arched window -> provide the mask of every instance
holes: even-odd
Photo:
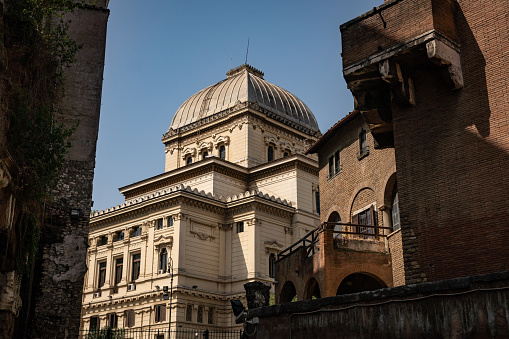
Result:
[[[206,151],[205,150],[202,154],[202,160],[206,159],[208,155],[208,152]]]
[[[219,148],[219,155],[220,159],[226,160],[226,147],[223,145],[222,144]]]
[[[274,160],[274,150],[273,146],[269,145],[267,151],[267,161],[271,161]]]
[[[328,222],[337,223],[341,223],[341,219],[339,213],[337,212],[332,212],[328,219]],[[342,225],[334,225],[334,231],[337,232],[341,232],[342,230]],[[340,233],[334,233],[333,238],[335,239],[342,238],[342,234]]]
[[[398,194],[397,185],[396,183],[393,191],[392,204],[392,221],[393,231],[398,230],[401,226],[400,222],[399,205],[399,201]]]
[[[290,151],[289,150],[285,150],[283,153],[283,157],[288,157],[290,155]]]
[[[274,253],[271,253],[269,257],[269,276],[270,278],[274,278],[275,276],[275,268],[276,258]]]
[[[188,156],[186,159],[186,165],[188,165],[192,164],[193,161],[191,156]]]
[[[167,269],[167,256],[168,254],[166,249],[165,248],[160,251],[159,260],[159,272],[162,273],[166,273]]]

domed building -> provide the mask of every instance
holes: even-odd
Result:
[[[309,108],[293,94],[264,80],[262,72],[248,65],[243,65],[227,72],[227,78],[194,94],[180,106],[162,140],[165,146],[165,173],[119,188],[126,200],[123,204],[95,213],[91,219],[82,314],[82,329],[113,327],[149,330],[167,329],[171,318],[171,328],[222,329],[236,327],[229,300],[245,298],[244,284],[251,281],[274,283],[274,265],[278,253],[319,225],[318,165],[315,157],[303,154],[321,135],[315,118]]]

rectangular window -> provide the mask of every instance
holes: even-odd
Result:
[[[161,273],[166,273],[167,267],[168,258],[167,257],[168,254],[166,249],[165,248],[160,251],[159,270],[163,272]]]
[[[99,267],[98,284],[98,288],[100,288],[105,284],[106,272],[106,262],[101,262],[100,264],[99,262]]]
[[[237,222],[236,225],[236,232],[239,233],[244,232],[244,223],[242,220],[241,222]]]
[[[341,168],[340,163],[340,154],[339,150],[335,152],[334,157],[335,174],[339,173]]]
[[[108,241],[108,240],[107,236],[101,236],[99,240],[99,244],[98,244],[99,246],[106,245]]]
[[[367,140],[367,134],[366,130],[362,129],[359,135],[359,151],[358,158],[359,160],[370,153],[368,151]]]
[[[192,321],[192,313],[193,305],[187,305],[186,310],[186,321]]]
[[[107,315],[108,325],[108,326],[112,328],[116,328],[117,326],[118,318],[116,313],[110,313]]]
[[[319,215],[320,213],[320,193],[318,189],[315,192],[315,196],[316,210]]]
[[[369,226],[375,226],[375,221],[374,208],[372,205],[370,208],[365,210],[361,212],[356,215],[354,215],[352,219],[354,224],[364,225]],[[361,234],[373,234],[375,233],[373,228],[363,227],[358,227],[357,232]],[[370,236],[364,235],[362,236],[364,239],[371,238]]]
[[[198,309],[197,318],[197,322],[202,323],[203,321],[203,314],[204,308],[203,306],[199,306]]]
[[[210,307],[208,313],[208,324],[214,324],[214,308]]]
[[[154,306],[155,311],[155,315],[154,320],[156,323],[159,322],[163,322],[165,321],[166,313],[166,309],[165,305],[158,305]]]
[[[139,254],[134,254],[132,257],[132,274],[131,281],[134,281],[138,279],[140,274],[141,256],[141,254],[137,253]]]
[[[116,242],[116,241],[120,241],[124,239],[124,232],[122,231],[118,231],[120,232],[115,233],[113,241]]]
[[[274,278],[275,276],[275,267],[276,259],[275,254],[271,253],[269,257],[269,276],[270,278]]]
[[[173,217],[169,216],[171,217],[168,217],[167,221],[168,223],[168,227],[172,227],[173,225]]]
[[[141,227],[138,226],[133,228],[131,237],[136,237],[141,235],[141,231],[142,231]]]
[[[90,325],[89,329],[91,330],[95,330],[100,328],[100,321],[99,317],[95,316],[90,318]]]
[[[332,178],[334,175],[334,159],[331,155],[331,157],[329,157],[329,178]]]
[[[135,324],[135,314],[134,310],[127,310],[129,311],[125,311],[124,314],[125,327],[133,327]]]
[[[158,230],[163,229],[163,219],[161,218],[159,219],[157,219],[156,222],[156,229]]]
[[[115,280],[114,284],[117,285],[121,282],[123,270],[123,258],[117,258],[115,261]]]

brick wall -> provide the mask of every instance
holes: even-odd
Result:
[[[339,213],[342,222],[351,222],[352,212],[376,201],[377,209],[384,204],[384,197],[386,193],[386,187],[390,177],[395,171],[394,149],[375,149],[373,138],[359,113],[356,117],[335,133],[331,140],[319,149],[319,167],[321,219],[322,222],[328,221],[329,216],[335,211]],[[329,179],[328,159],[336,150],[340,150],[341,166],[341,172]],[[367,139],[369,154],[362,159],[358,160],[359,144],[359,133],[361,129],[368,130]],[[378,225],[383,226],[382,214],[378,213]]]
[[[507,114],[509,107],[508,54],[503,52],[509,48],[507,9],[509,2],[469,1],[460,1],[456,15],[465,88],[452,92],[443,82],[440,75],[425,68],[416,69],[417,106],[413,109],[395,110],[394,125],[400,186],[405,249],[412,250],[412,255],[407,257],[405,265],[409,282],[418,282],[426,279],[433,280],[506,270],[509,257],[509,231],[507,224],[509,214],[507,170],[509,163],[509,118]]]
[[[447,67],[441,68],[427,60],[425,47],[407,46],[406,54],[396,55],[387,53],[386,57],[400,63],[404,74],[413,80],[415,91],[415,106],[392,104],[392,121],[396,159],[406,277],[406,282],[411,283],[506,270],[509,257],[508,198],[509,185],[507,170],[509,163],[509,83],[508,79],[509,49],[508,13],[509,1],[488,1],[460,0],[455,3],[449,1],[402,0],[387,2],[379,8],[388,27],[382,30],[380,15],[370,12],[342,26],[344,66],[377,55],[383,59],[383,51],[400,44],[428,29],[431,19],[434,28],[459,44],[463,87],[456,90],[451,89]],[[380,46],[382,51],[374,51],[376,45]],[[366,72],[374,72],[371,68],[365,66]],[[365,44],[357,42],[369,39]]]

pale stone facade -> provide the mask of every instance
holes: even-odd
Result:
[[[318,189],[318,165],[315,157],[304,155],[305,150],[321,135],[311,111],[292,94],[263,80],[263,74],[247,64],[227,73],[228,78],[194,95],[179,108],[168,131],[163,137],[166,156],[165,173],[119,189],[126,199],[124,204],[94,214],[91,219],[87,262],[88,270],[84,285],[82,328],[111,326],[138,328],[167,329],[171,302],[163,299],[163,286],[170,286],[169,262],[173,263],[173,297],[171,304],[171,327],[198,328],[229,328],[235,326],[229,300],[245,298],[244,284],[252,280],[274,283],[271,264],[278,252],[295,242],[319,224],[315,193]]]

